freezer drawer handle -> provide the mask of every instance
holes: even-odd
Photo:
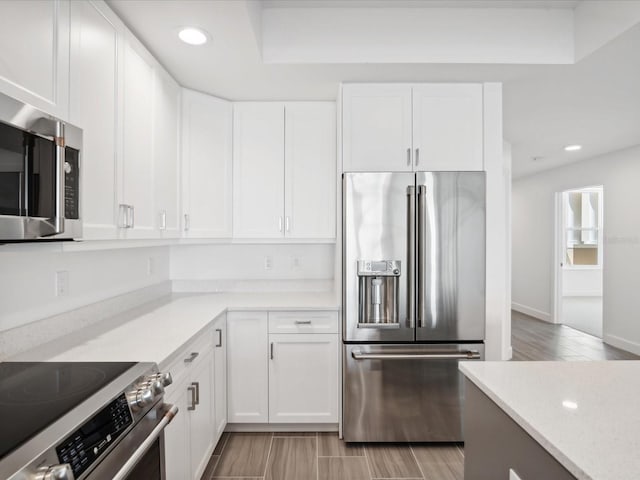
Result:
[[[417,359],[462,359],[466,360],[479,359],[481,358],[480,352],[474,350],[464,351],[439,352],[435,353],[404,353],[400,352],[394,353],[363,353],[359,350],[354,350],[352,353],[352,357],[356,360],[394,360]]]
[[[380,329],[398,329],[400,328],[400,324],[398,323],[358,323],[357,328]]]

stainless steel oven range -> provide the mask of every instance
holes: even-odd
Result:
[[[165,480],[164,455],[164,429],[177,413],[177,407],[163,403],[164,387],[171,383],[171,375],[160,373],[155,363],[107,362],[0,362],[0,408],[2,423],[0,438],[0,478],[11,480]]]

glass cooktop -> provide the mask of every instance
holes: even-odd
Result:
[[[2,429],[0,437],[0,459],[21,445],[129,369],[136,364],[132,362],[2,362],[0,366],[0,414]]]

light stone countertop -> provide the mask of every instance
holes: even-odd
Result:
[[[14,361],[141,361],[156,362],[161,368],[165,368],[174,354],[196,337],[217,317],[226,311],[274,311],[339,310],[335,294],[331,292],[313,293],[273,293],[191,294],[173,294],[141,306],[89,327],[77,331],[72,334],[11,358]]]
[[[545,362],[460,362],[460,369],[466,376],[570,472],[580,480],[639,480],[640,473],[640,361]]]

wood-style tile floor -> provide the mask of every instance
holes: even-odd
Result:
[[[378,479],[463,480],[463,453],[459,445],[391,444],[347,444],[339,439],[336,432],[304,433],[225,433],[218,444],[201,480],[365,480]]]
[[[201,480],[365,480],[380,479],[463,480],[463,449],[461,445],[401,444],[347,444],[338,439],[337,433],[225,433],[218,444]],[[512,312],[512,340],[514,360],[562,360],[573,361],[639,359],[639,357],[604,344],[600,339],[565,326],[549,324],[516,312]]]

